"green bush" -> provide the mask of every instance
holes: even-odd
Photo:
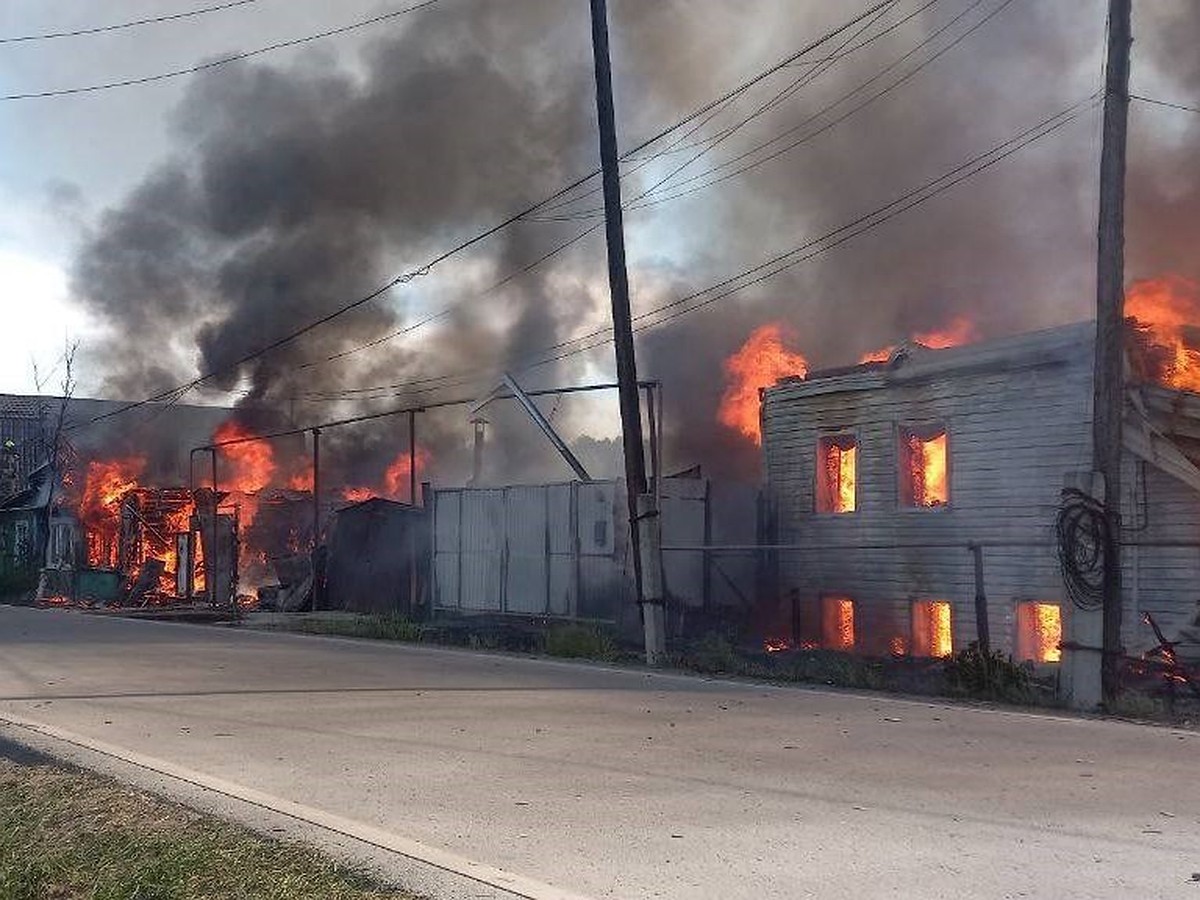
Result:
[[[617,658],[618,652],[616,643],[608,632],[599,627],[574,624],[551,626],[545,635],[545,652],[551,656],[567,658],[578,658],[611,661]]]
[[[685,650],[676,661],[680,667],[708,674],[745,674],[746,661],[729,638],[722,633],[709,633]]]
[[[956,696],[1020,703],[1030,702],[1033,697],[1032,674],[1029,668],[1013,661],[1012,657],[998,651],[984,652],[975,641],[946,662],[945,675],[947,692]]]

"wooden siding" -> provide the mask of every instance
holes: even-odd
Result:
[[[1140,653],[1157,643],[1151,629],[1140,621],[1142,613],[1150,612],[1169,638],[1178,635],[1181,629],[1196,622],[1200,611],[1200,498],[1190,487],[1145,462],[1126,457],[1123,475],[1130,501],[1125,510],[1126,540],[1132,543],[1179,542],[1196,541],[1196,547],[1126,546],[1123,559],[1123,590],[1125,601],[1122,629],[1125,645]]]
[[[765,392],[762,412],[767,486],[779,543],[807,545],[812,549],[779,552],[780,596],[798,598],[804,638],[810,637],[821,594],[837,594],[855,599],[863,650],[885,652],[892,637],[909,638],[910,604],[920,599],[950,600],[955,648],[976,639],[973,562],[967,543],[982,544],[992,646],[1015,650],[1015,603],[1027,599],[1060,602],[1068,635],[1072,608],[1062,588],[1053,528],[1065,476],[1091,467],[1091,329],[1074,325],[1007,342],[1007,354],[986,353],[990,366],[974,364],[965,350],[921,353],[908,373],[904,361],[894,371],[871,370],[779,385]],[[1139,548],[1125,553],[1125,640],[1133,648],[1144,648],[1147,630],[1138,622],[1141,611],[1151,611],[1172,634],[1194,617],[1200,582],[1200,549]],[[1126,539],[1152,541],[1200,539],[1200,496],[1177,481],[1129,456],[1123,497],[1126,523],[1150,521]],[[899,506],[898,433],[901,426],[936,423],[948,428],[950,498],[946,508],[912,509]],[[816,452],[821,435],[853,433],[859,442],[857,512],[845,514],[815,514]],[[918,544],[953,545],[935,548],[903,547]]]

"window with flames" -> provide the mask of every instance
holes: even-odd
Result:
[[[823,596],[821,600],[821,642],[823,648],[838,651],[852,651],[855,646],[855,626],[854,603],[850,598],[834,596]]]
[[[1020,661],[1047,662],[1060,662],[1062,658],[1061,642],[1063,637],[1061,608],[1060,604],[1044,602],[1022,602],[1017,604],[1016,658]]]
[[[912,604],[912,655],[918,657],[941,658],[950,656],[953,651],[952,624],[952,611],[950,602],[939,600],[917,601]]]
[[[948,435],[944,426],[937,425],[919,428],[903,426],[900,431],[899,450],[899,461],[900,501],[901,506],[913,508],[937,508],[946,506],[949,502],[948,455]]]
[[[820,438],[818,445],[816,492],[816,511],[820,513],[853,513],[857,506],[857,441],[853,435],[836,435]]]

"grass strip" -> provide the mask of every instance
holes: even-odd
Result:
[[[0,900],[297,900],[414,900],[411,894],[386,889],[363,872],[347,867],[304,845],[265,838],[253,832],[94,775],[52,765],[26,765],[0,759]]]

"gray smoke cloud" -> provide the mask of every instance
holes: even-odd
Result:
[[[116,334],[95,356],[113,394],[140,397],[229,364],[288,330],[318,317],[595,166],[596,152],[587,3],[516,0],[505,3],[444,4],[416,17],[351,61],[316,51],[290,62],[237,65],[197,78],[173,116],[174,154],[95,224],[75,266],[75,295]],[[816,367],[851,363],[863,352],[968,315],[982,338],[1085,318],[1091,310],[1099,113],[1093,111],[989,171],[838,249],[639,339],[641,372],[667,385],[669,470],[699,463],[716,476],[754,477],[758,451],[715,422],[725,358],[764,321],[783,319]],[[1098,89],[1105,4],[1016,1],[913,78],[806,144],[708,190],[627,215],[635,313],[689,293],[854,219]],[[486,378],[419,395],[398,388],[322,406],[308,395],[523,364],[550,346],[605,324],[603,235],[596,233],[496,291],[484,291],[595,220],[521,223],[422,278],[212,382],[303,422],[483,390]],[[680,117],[849,15],[840,3],[614,0],[611,11],[617,96],[624,147]],[[1183,114],[1134,109],[1130,180],[1130,273],[1191,272],[1200,194],[1192,168],[1200,129]],[[971,5],[967,0],[943,0],[838,66],[692,163],[678,178],[698,173],[795,124],[888,65]],[[1186,0],[1139,5],[1135,70],[1180,99],[1200,99],[1200,65],[1189,49],[1200,28],[1200,10]],[[520,415],[490,410],[489,467],[498,480],[562,476],[563,468]],[[368,481],[404,444],[401,421],[330,432],[330,464],[347,483]],[[421,441],[435,453],[440,481],[461,480],[468,471],[470,430],[462,409],[421,416]],[[612,406],[565,399],[555,418],[600,466],[611,460]],[[534,385],[610,378],[610,347],[523,374]],[[806,70],[790,68],[712,119],[693,141],[736,122]],[[460,300],[454,312],[425,329],[337,362],[309,365],[400,328],[432,309]],[[685,150],[655,161],[625,183],[629,199],[695,152]],[[929,49],[941,46],[1002,2],[986,0]],[[904,1],[881,22],[893,22],[918,5]],[[564,209],[568,213],[596,206],[594,194]]]

